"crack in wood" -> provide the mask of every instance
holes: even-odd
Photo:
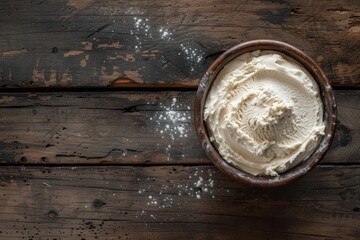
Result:
[[[110,156],[115,152],[118,152],[122,155],[128,153],[126,152],[133,153],[142,153],[142,151],[134,149],[124,148],[126,149],[120,149],[117,148],[110,150],[106,155],[102,156],[95,156],[93,157],[81,155],[71,154],[56,154],[55,157],[58,158],[76,158],[85,159],[89,160],[102,159],[106,158]]]
[[[86,37],[89,38],[95,34],[100,32],[107,28],[108,27],[112,25],[110,24],[105,24],[103,25],[98,28],[93,32]]]

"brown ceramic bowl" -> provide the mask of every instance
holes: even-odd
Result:
[[[207,71],[202,79],[198,88],[195,103],[194,113],[196,130],[200,142],[207,155],[219,169],[234,179],[254,186],[265,187],[273,187],[283,185],[291,182],[309,172],[323,158],[331,143],[335,132],[336,112],[336,106],[333,91],[328,80],[323,72],[318,65],[313,60],[300,50],[288,44],[282,42],[270,40],[256,40],[240,44],[230,49],[217,58]],[[318,84],[320,90],[323,103],[324,113],[323,118],[326,125],[325,130],[325,134],[317,147],[312,154],[306,160],[295,166],[276,177],[258,176],[254,176],[235,167],[226,162],[219,154],[216,149],[209,140],[209,136],[203,119],[204,113],[204,107],[207,95],[217,75],[224,66],[238,56],[244,53],[255,50],[271,50],[280,52],[291,57],[303,65],[314,78]]]

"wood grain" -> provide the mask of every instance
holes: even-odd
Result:
[[[270,1],[186,0],[180,1],[54,0],[44,1],[0,0],[0,122],[0,239],[87,239],[360,239],[360,123],[360,91],[354,89],[360,87],[360,2],[356,0],[338,1],[334,0],[304,1],[286,0]],[[352,90],[337,90],[338,122],[334,143],[323,161],[309,174],[288,186],[271,189],[256,189],[232,181],[213,166],[202,151],[195,134],[193,120],[193,103],[198,82],[214,59],[225,50],[238,43],[259,38],[280,40],[298,47],[319,63],[335,88]]]
[[[219,172],[212,166],[186,166],[124,167],[116,166],[111,168],[107,167],[48,168],[38,167],[4,167],[0,169],[0,239],[166,239],[173,238],[182,239],[186,238],[197,239],[231,239],[235,236],[240,236],[245,239],[358,239],[360,235],[359,227],[360,221],[360,167],[318,166],[309,174],[289,186],[272,189],[256,189],[234,182]]]
[[[158,92],[144,91],[140,92],[79,92],[47,93],[0,93],[0,156],[1,164],[172,164],[196,164],[209,162],[201,148],[194,130],[193,115],[194,91],[162,91]],[[360,99],[360,91],[344,91],[336,90],[336,100],[338,104],[338,125],[335,138],[331,149],[321,163],[359,163],[360,145],[360,127],[359,123],[360,113],[359,105]]]
[[[358,0],[338,1],[321,0],[312,2],[291,0],[285,1],[226,1],[218,0],[210,1],[146,1],[138,0],[130,2],[90,0],[78,1],[71,0],[65,1],[22,1],[0,1],[0,86],[5,87],[105,87],[152,86],[159,84],[182,87],[195,87],[211,62],[226,49],[244,41],[263,38],[283,41],[302,49],[319,63],[335,87],[360,87],[360,70],[358,50],[360,46],[360,4]]]

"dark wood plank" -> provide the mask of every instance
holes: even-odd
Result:
[[[49,87],[108,86],[117,87],[160,84],[181,87],[195,87],[209,65],[220,53],[232,46],[247,40],[264,38],[285,41],[303,50],[321,64],[334,87],[360,87],[360,70],[358,50],[360,46],[360,4],[358,0],[338,1],[321,0],[312,2],[291,0],[279,1],[206,1],[148,1],[138,0],[129,2],[92,0],[80,1],[73,0],[63,1],[54,0],[48,1],[37,0],[33,1],[7,1],[1,0],[0,5],[0,85],[4,87]]]
[[[153,164],[209,163],[198,142],[193,123],[193,105],[195,92],[191,91],[179,92],[170,91],[160,92],[108,92],[98,93],[94,92],[42,93],[0,93],[0,159],[2,164]],[[359,105],[360,99],[360,91],[336,91],[336,98],[338,105],[338,126],[336,136],[331,149],[322,162],[327,163],[359,163],[360,145],[360,127],[359,123],[360,113]]]
[[[337,122],[335,138],[333,142],[330,151],[326,154],[326,159],[329,159],[331,163],[341,162],[340,158],[341,159],[348,158],[353,159],[349,161],[353,163],[359,164],[358,156],[360,156],[360,91],[336,91],[337,115]]]
[[[34,167],[4,167],[0,169],[0,239],[167,239],[171,238],[182,239],[233,239],[235,235],[245,239],[360,239],[360,167],[319,166],[306,176],[288,186],[272,189],[256,189],[234,182],[216,170],[214,166],[124,167],[109,167],[50,168]]]

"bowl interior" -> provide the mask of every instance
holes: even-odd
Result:
[[[236,180],[255,186],[268,187],[284,185],[296,179],[310,171],[322,159],[329,147],[333,138],[335,130],[336,114],[336,106],[333,92],[329,82],[325,75],[317,64],[313,60],[300,50],[286,43],[270,40],[257,40],[240,44],[230,49],[217,58],[207,71],[201,81],[198,88],[195,103],[194,113],[196,130],[199,140],[204,150],[208,156],[218,168]],[[226,162],[219,154],[210,141],[204,121],[204,107],[207,95],[216,77],[225,65],[241,54],[257,50],[271,50],[280,52],[294,59],[304,66],[307,71],[313,76],[319,87],[323,104],[324,112],[323,118],[325,125],[325,133],[317,147],[311,155],[307,159],[276,177],[258,176],[254,176],[235,167]]]

